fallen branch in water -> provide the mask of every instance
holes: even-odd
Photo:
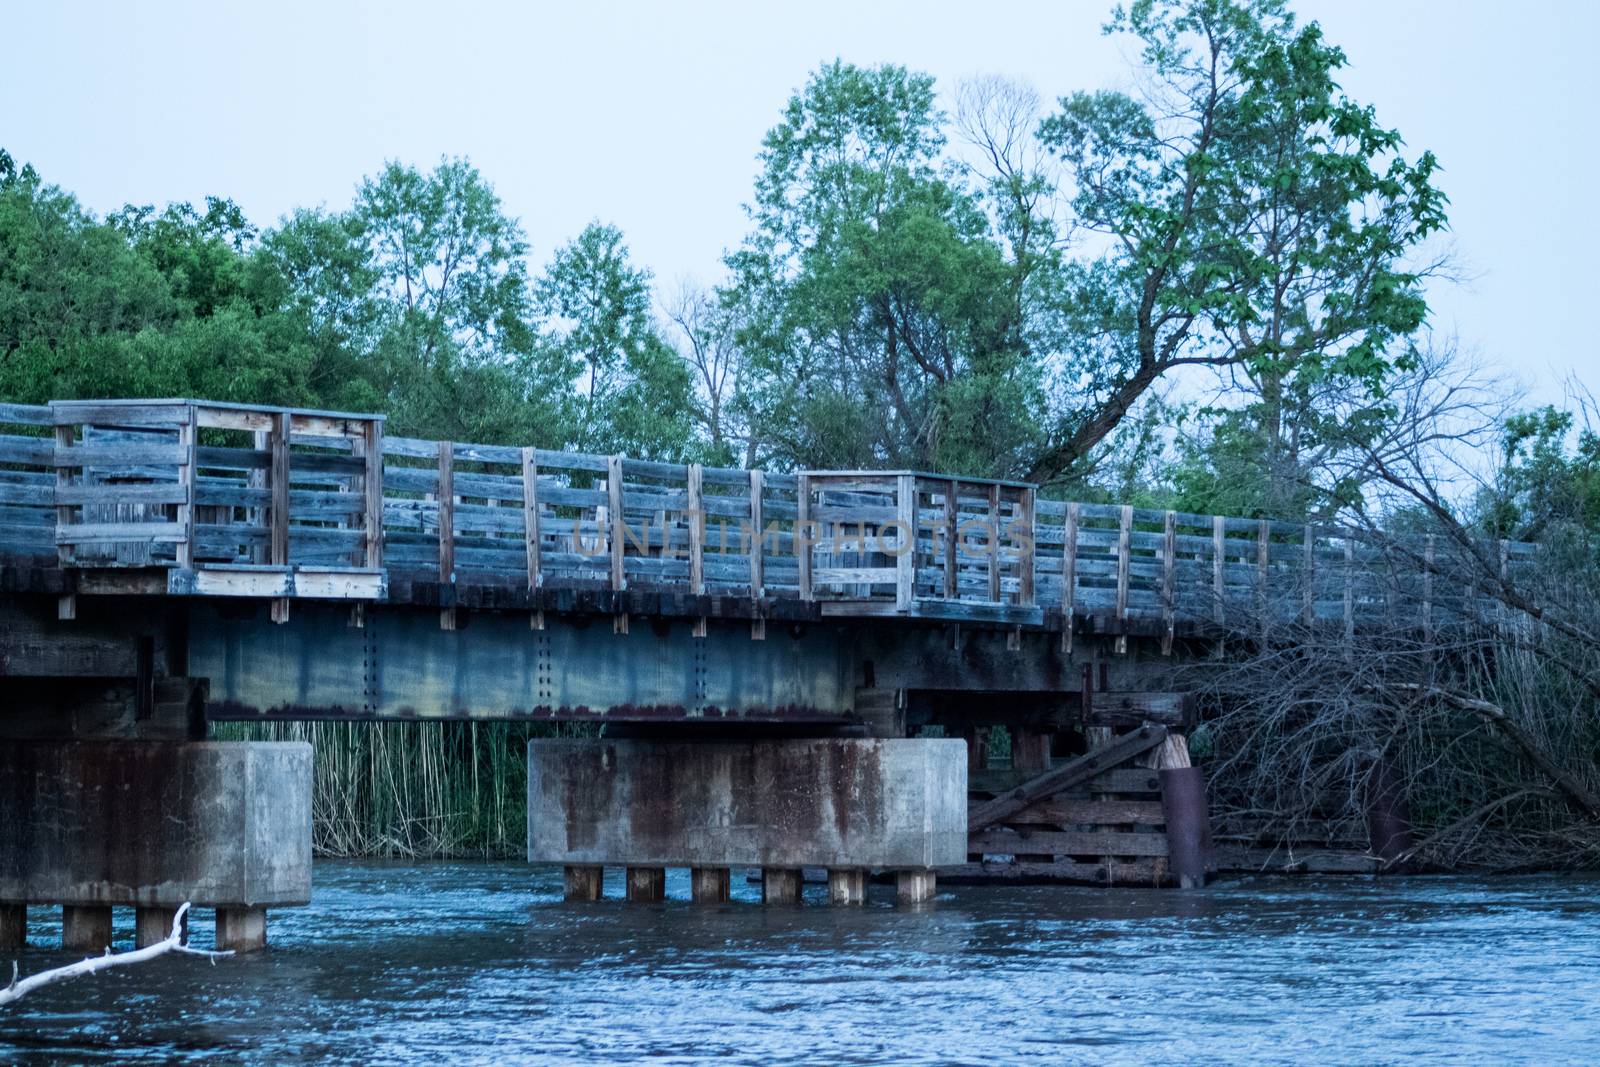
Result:
[[[102,957],[91,957],[75,963],[36,974],[20,980],[17,976],[17,964],[13,962],[13,977],[9,986],[0,990],[0,1007],[10,1004],[30,992],[49,984],[114,967],[144,962],[172,952],[201,956],[213,959],[234,955],[232,951],[211,951],[192,948],[182,943],[184,932],[184,919],[190,905],[186,902],[178,908],[174,916],[172,933],[162,941],[145,948],[113,955],[109,948]]]

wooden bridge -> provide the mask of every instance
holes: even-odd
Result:
[[[625,457],[387,436],[382,417],[186,400],[127,400],[0,406],[0,559],[10,566],[58,571],[66,616],[77,594],[265,598],[281,623],[295,600],[438,604],[447,629],[461,608],[606,611],[624,631],[632,615],[747,618],[761,637],[764,621],[865,617],[956,622],[1061,633],[1069,646],[1074,632],[1157,636],[1168,652],[1176,634],[1209,632],[1231,620],[1320,620],[1352,629],[1368,620],[1429,626],[1464,609],[1461,590],[1436,589],[1426,566],[1398,576],[1382,549],[1363,532],[1338,527],[1050,500],[1026,483],[905,471],[760,471],[653,462]],[[1504,565],[1514,568],[1532,553],[1529,545],[1501,543]],[[1418,555],[1432,558],[1432,539],[1419,539]]]
[[[768,839],[705,837],[690,864],[723,857],[845,855],[840,892],[859,899],[861,867],[913,855],[951,875],[1152,884],[1204,876],[1204,787],[1182,741],[1194,714],[1173,667],[1227,639],[1269,640],[1281,624],[1427,631],[1482,612],[1471,589],[1437,580],[1432,539],[1380,542],[1355,529],[1046,499],[1029,483],[910,471],[759,471],[386,435],[382,416],[184,400],[107,400],[0,406],[0,740],[57,746],[0,758],[0,801],[55,811],[89,803],[69,870],[118,870],[134,861],[102,851],[141,837],[99,827],[100,809],[73,791],[158,763],[166,780],[202,774],[220,790],[239,775],[216,767],[275,766],[272,789],[309,800],[309,758],[194,746],[214,720],[357,720],[516,719],[605,723],[605,745],[629,743],[640,800],[664,817],[745,804]],[[5,865],[33,862],[0,839],[0,943],[15,901],[105,902],[161,872],[161,886],[192,883],[174,854],[143,855],[115,885]],[[582,855],[543,839],[539,857],[576,866],[573,887],[597,887],[596,856],[662,855],[684,832],[641,815],[591,832]],[[572,827],[599,766],[618,774],[618,750],[540,755],[547,800]],[[734,768],[831,767],[779,794],[710,796],[672,772],[691,758],[719,783]],[[971,788],[969,817],[935,846],[910,831],[896,799]],[[309,891],[309,815],[303,873],[229,905],[292,901]],[[853,812],[866,819],[851,838],[819,835],[824,822]],[[257,795],[232,807],[247,828],[253,811],[301,804]],[[1526,565],[1531,546],[1499,544],[1503,572]],[[150,841],[173,832],[159,804],[146,811]],[[965,776],[951,771],[949,737],[967,740]],[[987,744],[1001,729],[1010,767],[993,767]],[[907,892],[926,894],[932,877],[910,872]],[[301,848],[300,829],[278,827],[284,848]],[[84,748],[83,741],[138,743],[129,751]],[[811,813],[801,829],[778,825],[800,809]],[[794,873],[764,860],[787,890]],[[47,780],[66,793],[37,796]]]

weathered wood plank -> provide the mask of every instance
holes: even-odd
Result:
[[[1069,788],[1160,744],[1167,736],[1167,728],[1157,725],[1146,725],[1102,747],[1066,762],[991,800],[969,808],[969,829],[978,830],[1002,821],[1008,815],[1043,797]]]
[[[1158,800],[1095,799],[1064,798],[1057,797],[1041,800],[1007,817],[1007,824],[1077,825],[1106,826],[1125,825],[1164,826],[1163,804]]]
[[[1024,829],[1010,832],[994,830],[971,833],[968,839],[968,852],[974,854],[999,854],[1095,856],[1165,856],[1169,853],[1166,836],[1161,833],[1098,831],[1056,831]]]

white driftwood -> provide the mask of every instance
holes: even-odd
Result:
[[[181,942],[184,932],[184,919],[190,904],[184,903],[175,911],[172,933],[162,941],[142,949],[116,954],[108,950],[102,957],[91,957],[75,963],[36,974],[20,980],[17,976],[17,965],[13,962],[13,977],[9,986],[0,990],[0,1007],[10,1004],[30,992],[52,983],[114,967],[144,962],[170,952],[176,952],[214,959],[233,955],[233,951],[210,951],[191,948]]]

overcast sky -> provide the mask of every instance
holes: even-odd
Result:
[[[0,37],[0,144],[101,213],[129,203],[230,195],[260,224],[301,205],[346,206],[359,179],[390,158],[427,166],[445,154],[470,156],[524,226],[538,263],[595,217],[622,226],[634,253],[669,288],[682,276],[716,281],[722,251],[740,241],[759,139],[812,68],[834,56],[862,64],[892,61],[934,74],[945,91],[970,74],[999,73],[1028,80],[1045,96],[1127,83],[1128,47],[1098,33],[1110,3],[897,3],[715,4],[219,3],[24,3],[9,8]],[[1559,381],[1573,373],[1600,390],[1600,361],[1588,315],[1595,301],[1591,251],[1600,246],[1594,201],[1600,5],[1583,2],[1299,0],[1301,17],[1318,19],[1352,59],[1343,84],[1418,149],[1432,148],[1442,160],[1456,251],[1475,279],[1434,293],[1435,324],[1518,374],[1540,399],[1559,399]]]

